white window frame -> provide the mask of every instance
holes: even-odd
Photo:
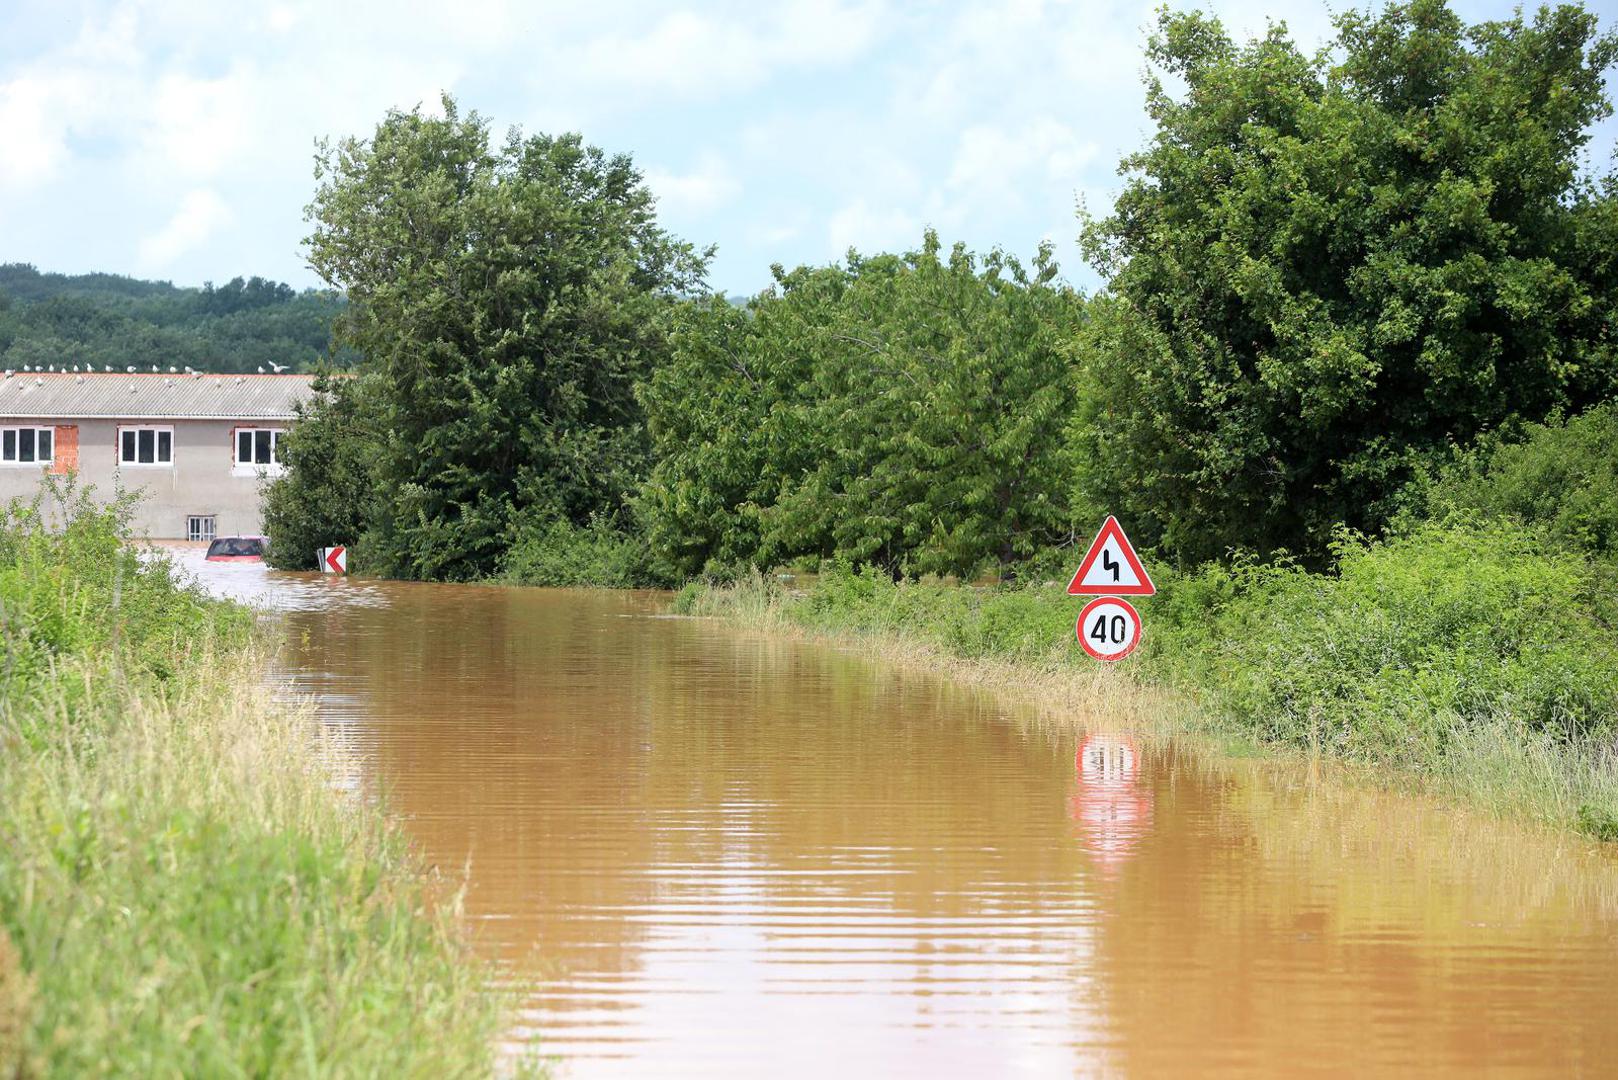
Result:
[[[120,425],[117,429],[116,459],[119,468],[155,469],[160,468],[173,468],[173,460],[175,445],[173,425]],[[138,462],[139,450],[139,432],[153,431],[154,462]],[[136,460],[125,460],[124,455],[124,436],[126,432],[136,434]],[[159,443],[158,436],[166,432],[169,437],[169,460],[165,461],[156,460]]]
[[[188,514],[186,518],[186,537],[188,541],[197,542],[210,542],[218,537],[217,514]],[[208,527],[204,529],[193,529],[193,523],[206,523]]]
[[[0,426],[0,467],[9,468],[35,468],[54,465],[54,454],[56,443],[54,426],[31,424]],[[34,459],[27,461],[20,460],[21,433],[25,431],[34,432]],[[38,453],[39,437],[42,433],[48,435],[51,441],[51,453],[49,457],[40,457]],[[8,459],[3,454],[8,434],[10,438],[12,456]]]
[[[286,434],[287,429],[283,428],[259,427],[255,428],[241,427],[233,430],[231,451],[232,473],[236,476],[278,476],[285,472],[285,466],[276,458],[279,442]],[[241,437],[247,435],[253,437],[256,446],[256,435],[261,432],[269,434],[271,441],[271,459],[268,463],[242,462],[239,458]]]

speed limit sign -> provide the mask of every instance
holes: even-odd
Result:
[[[1116,662],[1129,655],[1139,644],[1141,633],[1141,622],[1138,613],[1127,601],[1113,597],[1098,597],[1087,604],[1080,614],[1076,626],[1077,640],[1089,655],[1104,662]]]

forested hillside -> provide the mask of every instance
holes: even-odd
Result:
[[[296,371],[310,370],[328,356],[333,318],[346,306],[341,294],[325,290],[296,291],[288,285],[260,278],[234,278],[221,286],[183,287],[108,274],[65,275],[41,272],[28,264],[0,264],[0,368],[88,365],[119,370],[132,365],[142,369],[190,366],[205,371],[248,372],[277,365]],[[343,367],[353,354],[343,349],[333,359]]]

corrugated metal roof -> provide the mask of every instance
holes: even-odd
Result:
[[[292,420],[296,403],[311,398],[313,375],[162,374],[66,373],[13,372],[7,377],[0,374],[0,417],[20,419],[267,419]]]

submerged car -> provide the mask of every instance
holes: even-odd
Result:
[[[227,562],[264,562],[265,542],[262,537],[220,537],[210,543],[205,557],[206,561]]]

